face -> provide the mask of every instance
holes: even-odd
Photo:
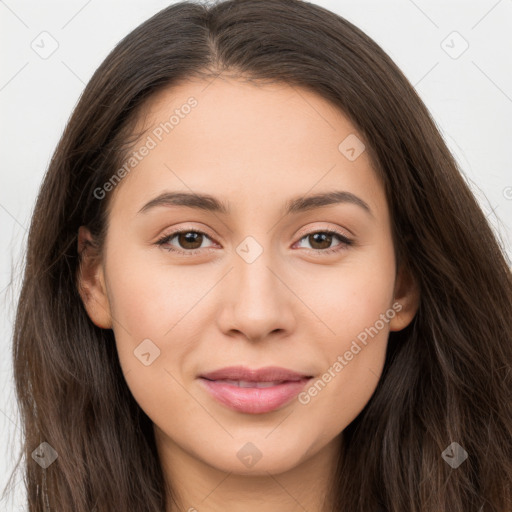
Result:
[[[126,165],[121,182],[113,189],[109,212],[110,222],[101,261],[84,268],[81,279],[82,296],[91,319],[97,326],[113,329],[121,366],[132,395],[154,424],[159,443],[223,471],[252,474],[287,471],[333,445],[347,425],[359,414],[374,393],[383,368],[389,331],[403,329],[411,320],[417,308],[417,291],[404,274],[396,275],[390,216],[383,188],[375,173],[360,134],[341,112],[317,94],[283,84],[258,85],[219,78],[212,82],[187,82],[157,94],[147,106],[144,128],[148,129],[133,148],[136,154]],[[228,367],[245,367],[246,373],[221,372],[207,380],[203,376]],[[280,367],[284,372],[250,373],[268,367]],[[81,227],[79,244],[90,235]],[[312,197],[332,194],[314,202]]]

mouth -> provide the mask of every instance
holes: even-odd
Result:
[[[297,382],[301,379],[295,380],[287,380],[264,382],[266,381],[250,381],[219,379],[221,380],[205,379],[211,382],[225,383],[234,386],[244,388],[267,388],[279,385],[290,382]]]
[[[203,387],[211,397],[221,404],[238,412],[252,414],[263,414],[282,408],[293,400],[301,391],[312,376],[277,367],[269,367],[258,370],[252,370],[242,367],[229,367],[202,375],[198,378]]]

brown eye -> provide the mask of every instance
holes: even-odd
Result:
[[[200,231],[183,229],[185,230],[177,231],[165,236],[156,242],[157,245],[161,246],[170,252],[175,252],[191,256],[202,249],[210,250],[212,246],[201,247],[205,240],[212,240],[207,234]]]
[[[333,253],[341,251],[347,248],[353,244],[353,240],[351,240],[342,234],[332,230],[321,230],[323,231],[312,232],[302,237],[299,241],[299,243],[304,240],[308,242],[310,246],[308,249],[319,254]],[[333,246],[331,245],[336,238],[339,242]]]
[[[196,249],[201,248],[203,235],[201,233],[190,231],[182,232],[176,235],[180,248],[187,249]]]
[[[326,249],[330,248],[333,236],[329,233],[321,232],[308,235],[308,239],[312,248],[315,249]]]

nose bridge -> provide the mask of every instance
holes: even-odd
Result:
[[[278,286],[278,281],[274,274],[270,269],[277,266],[276,258],[270,245],[270,237],[266,236],[263,241],[261,236],[257,238],[253,236],[247,236],[236,248],[237,259],[235,257],[235,275],[238,300],[251,305],[258,309],[263,305],[273,302],[278,302],[276,295],[280,293]]]
[[[229,291],[224,303],[231,314],[222,316],[224,329],[235,329],[242,332],[247,336],[255,339],[264,337],[274,330],[279,329],[289,330],[292,316],[290,308],[290,293],[277,276],[279,267],[277,255],[273,254],[268,236],[262,237],[247,236],[236,248],[233,263],[234,267],[231,274]]]

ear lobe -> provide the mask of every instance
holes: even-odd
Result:
[[[80,226],[78,233],[78,239],[77,248],[79,256],[79,264],[76,278],[78,290],[83,302],[88,315],[94,324],[101,328],[108,329],[112,328],[112,322],[109,302],[106,289],[103,268],[101,264],[101,258],[99,254],[93,237],[88,229],[84,226]]]
[[[396,311],[396,315],[390,321],[390,331],[399,331],[408,326],[413,319],[419,307],[420,295],[419,286],[409,270],[403,266],[399,269],[395,283],[394,304],[396,303],[396,308],[392,308]]]

